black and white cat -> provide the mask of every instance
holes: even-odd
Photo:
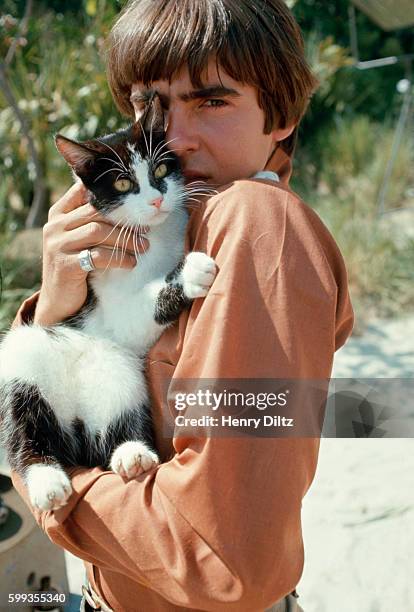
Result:
[[[10,465],[24,476],[32,505],[42,510],[55,509],[66,503],[72,491],[70,481],[64,469],[70,466],[104,466],[129,479],[157,465],[159,461],[153,445],[148,395],[144,375],[145,355],[164,330],[192,300],[206,295],[215,277],[216,269],[214,261],[204,253],[193,252],[184,257],[184,237],[187,220],[185,187],[178,158],[166,147],[162,107],[155,96],[144,118],[127,129],[101,138],[78,143],[58,135],[55,140],[59,150],[92,194],[91,203],[114,224],[123,227],[126,234],[138,226],[147,226],[150,249],[140,256],[137,266],[131,270],[113,269],[91,272],[88,277],[88,298],[78,314],[55,326],[24,325],[8,332],[0,345],[0,420]]]

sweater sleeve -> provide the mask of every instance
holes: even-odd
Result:
[[[320,438],[174,437],[174,457],[154,470],[126,484],[116,475],[97,468],[90,470],[78,469],[72,476],[74,492],[66,506],[54,512],[35,513],[37,521],[55,543],[104,570],[123,574],[155,591],[175,605],[203,610],[264,610],[296,587],[303,569],[303,547],[300,516],[302,500],[315,475]],[[188,316],[174,379],[283,378],[330,378],[335,349],[345,342],[352,330],[353,318],[344,263],[334,240],[315,213],[287,191],[261,181],[242,181],[211,199],[193,229],[192,249],[206,252],[217,261],[218,275],[206,299],[195,301]],[[28,504],[26,491],[19,477],[14,474],[14,483]]]

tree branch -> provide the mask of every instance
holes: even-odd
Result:
[[[31,0],[26,1],[25,11],[24,15],[20,23],[18,30],[9,48],[4,61],[4,63],[6,70],[11,63],[14,57],[17,48],[19,43],[19,39],[24,36],[27,32],[28,27],[28,23],[32,11],[33,1]]]

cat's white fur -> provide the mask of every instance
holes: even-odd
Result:
[[[9,332],[0,346],[0,380],[2,384],[18,379],[22,383],[37,385],[42,395],[52,407],[62,427],[69,427],[76,417],[81,418],[90,434],[105,430],[109,423],[137,404],[148,404],[147,391],[143,372],[145,355],[166,327],[157,323],[154,318],[156,300],[160,290],[166,286],[165,277],[182,259],[187,215],[183,208],[181,192],[183,185],[167,177],[168,188],[160,210],[150,203],[162,194],[149,183],[147,161],[135,158],[134,169],[140,184],[140,193],[127,196],[125,203],[108,215],[112,222],[127,220],[128,226],[139,224],[149,226],[150,249],[140,256],[137,266],[133,270],[112,269],[92,273],[90,280],[98,300],[98,306],[86,318],[82,331],[59,325],[59,337],[52,335],[39,325],[21,326]],[[25,475],[32,504],[43,510],[58,508],[67,498],[67,475],[58,467],[38,464],[30,467]],[[179,279],[188,298],[205,297],[215,277],[215,261],[202,253],[189,253]],[[114,453],[111,465],[114,470],[128,478],[157,464],[158,460],[155,454],[139,441],[122,444]]]
[[[111,421],[138,403],[148,402],[144,373],[144,356],[166,327],[154,321],[155,303],[160,289],[165,286],[165,277],[182,258],[187,215],[179,205],[182,186],[167,178],[169,185],[160,211],[149,203],[162,194],[149,183],[146,162],[136,157],[134,167],[140,186],[140,194],[128,196],[124,204],[107,216],[115,223],[128,216],[128,225],[137,224],[150,226],[150,249],[140,256],[137,266],[133,270],[110,269],[103,273],[98,271],[91,274],[91,283],[98,298],[98,306],[87,318],[82,331],[59,325],[60,336],[56,338],[39,325],[21,326],[8,332],[0,346],[0,384],[18,379],[23,383],[37,385],[43,397],[49,402],[62,426],[69,426],[75,417],[80,417],[91,434],[105,429]],[[32,504],[42,510],[55,509],[66,503],[71,491],[69,479],[59,466],[35,464],[26,471],[26,480]],[[187,255],[180,279],[188,298],[205,297],[215,277],[215,262],[205,254],[193,252]],[[158,457],[141,442],[131,441],[123,444],[115,450],[111,463],[112,470],[130,479],[158,463]],[[270,178],[266,172],[252,178]]]
[[[111,462],[111,468],[115,473],[120,473],[127,481],[137,476],[142,472],[150,470],[158,464],[158,458],[156,454],[150,451],[143,442],[135,441],[127,441],[119,446],[112,455]]]
[[[66,504],[72,492],[72,487],[69,479],[65,472],[60,468],[52,465],[34,464],[28,468],[25,475],[26,483],[29,491],[31,502],[33,506],[42,510],[46,510],[57,509]]]

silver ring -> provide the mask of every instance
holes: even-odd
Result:
[[[94,264],[92,259],[91,252],[89,249],[85,249],[87,250],[82,250],[78,255],[79,264],[81,269],[86,272],[90,272],[95,270],[96,268]]]

